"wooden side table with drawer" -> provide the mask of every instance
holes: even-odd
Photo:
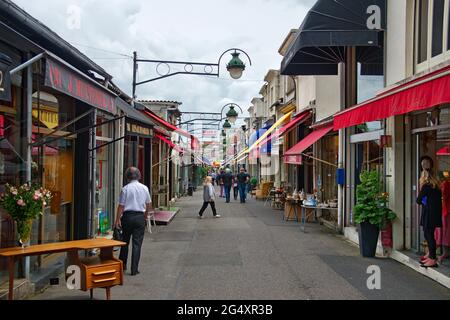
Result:
[[[115,258],[113,254],[114,247],[126,245],[126,242],[98,238],[100,239],[92,239],[71,241],[34,245],[25,248],[17,247],[0,249],[0,256],[8,258],[9,274],[9,292],[8,299],[13,300],[14,278],[14,264],[16,259],[28,256],[67,252],[67,265],[79,265],[81,274],[81,290],[87,291],[89,289],[92,298],[94,288],[106,288],[106,297],[109,301],[111,297],[110,289],[114,286],[123,284],[123,265],[121,260]],[[92,257],[79,257],[79,250],[91,250],[93,249],[100,249],[100,255]]]

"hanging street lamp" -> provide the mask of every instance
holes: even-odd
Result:
[[[231,127],[231,125],[229,121],[227,120],[229,119],[226,119],[224,125],[223,124],[223,129],[227,130],[225,129],[230,129]]]
[[[231,54],[232,58],[226,67],[230,75],[233,79],[238,79],[242,77],[243,72],[245,69],[245,65],[241,59],[239,58],[240,52],[239,54],[236,50],[235,52]]]
[[[238,113],[237,112],[234,108],[234,105],[231,105],[229,110],[226,114],[227,120],[232,124],[234,124],[236,121],[238,117]]]
[[[201,75],[214,76],[219,77],[220,73],[221,59],[226,53],[231,52],[232,58],[226,66],[227,69],[230,75],[233,79],[240,79],[246,66],[239,56],[241,52],[246,56],[250,65],[252,65],[251,59],[247,53],[241,49],[237,48],[232,48],[223,52],[220,56],[217,63],[192,62],[184,61],[152,60],[138,58],[136,50],[133,53],[133,71],[132,94],[133,101],[137,100],[136,91],[136,87],[143,84],[180,74]],[[139,81],[137,79],[138,63],[151,63],[155,65],[155,69],[157,76],[150,79]]]

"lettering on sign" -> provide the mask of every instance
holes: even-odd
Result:
[[[105,89],[103,90],[100,86],[82,78],[82,77],[63,66],[50,59],[47,59],[46,66],[45,85],[53,88],[98,108],[116,114],[115,97]]]
[[[366,13],[370,15],[367,20],[367,28],[370,30],[377,30],[381,29],[381,8],[377,5],[370,5],[367,9]]]
[[[127,132],[130,134],[135,134],[145,136],[151,136],[153,132],[154,131],[150,128],[144,127],[136,124],[130,123],[128,123],[126,124],[127,128]]]

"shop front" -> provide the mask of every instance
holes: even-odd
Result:
[[[145,115],[140,115],[141,119],[140,121],[131,116],[126,118],[125,129],[124,158],[124,162],[123,171],[132,166],[136,167],[140,170],[142,178],[141,182],[150,188],[152,184],[152,142],[154,134],[153,133],[153,124],[150,119],[145,119]],[[125,177],[123,183],[126,184]],[[134,108],[130,106],[129,108]]]
[[[33,222],[31,244],[40,244],[87,238],[107,234],[111,227],[113,219],[115,190],[114,185],[115,172],[114,155],[120,154],[112,143],[118,119],[114,101],[115,95],[53,55],[47,53],[44,59],[37,59],[33,64],[33,71],[30,75],[29,88],[12,83],[10,101],[4,99],[0,103],[0,122],[2,126],[0,165],[1,187],[8,183],[16,185],[28,181],[39,183],[52,192],[53,197],[40,218]],[[34,257],[18,262],[19,273],[29,277],[39,287],[48,275],[40,270],[57,270],[61,265],[63,257],[57,254]],[[13,246],[17,245],[14,224],[6,213],[2,213],[1,234],[3,247]],[[15,79],[23,70],[18,70],[11,78]],[[15,68],[24,62],[15,61]],[[5,265],[1,262],[2,276]]]

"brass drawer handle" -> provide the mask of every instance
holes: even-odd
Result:
[[[118,279],[115,277],[113,277],[111,278],[104,279],[100,280],[92,280],[93,283],[99,283],[112,281]]]
[[[93,274],[94,276],[103,275],[107,274],[114,273],[117,271],[115,270],[109,270],[105,271],[99,272],[94,272]]]

